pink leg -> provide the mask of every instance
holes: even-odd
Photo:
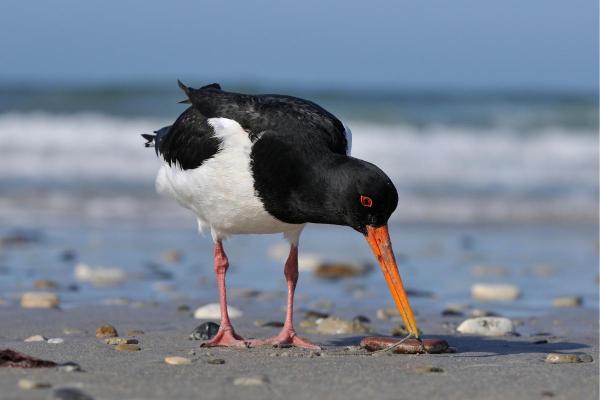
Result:
[[[294,294],[298,278],[298,249],[296,245],[291,245],[290,253],[286,262],[284,272],[287,281],[288,291],[288,298],[286,318],[284,325],[280,333],[275,337],[264,340],[252,341],[253,345],[262,345],[267,344],[276,346],[281,345],[290,345],[310,349],[318,350],[320,347],[298,336],[295,331],[293,324],[293,310]]]
[[[219,296],[221,316],[220,326],[217,334],[205,345],[212,346],[248,347],[248,344],[240,336],[236,334],[232,326],[228,315],[227,304],[225,279],[225,275],[229,265],[227,257],[223,249],[221,241],[215,242],[214,263],[214,268],[219,292]]]

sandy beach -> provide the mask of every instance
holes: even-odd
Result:
[[[412,398],[483,399],[527,398],[592,399],[598,397],[598,320],[596,311],[577,309],[550,313],[541,317],[524,319],[518,329],[522,336],[485,338],[448,333],[448,324],[461,318],[420,315],[419,322],[427,337],[444,337],[457,353],[430,355],[371,355],[363,350],[345,347],[358,345],[360,336],[325,336],[304,334],[324,347],[320,354],[302,350],[261,348],[240,350],[199,347],[198,341],[189,340],[188,335],[199,322],[173,304],[139,306],[90,306],[67,310],[24,310],[12,306],[0,308],[1,331],[0,346],[59,363],[74,362],[80,365],[84,372],[65,372],[55,369],[2,369],[0,375],[1,399],[48,399],[56,388],[76,388],[97,399],[219,399],[223,398],[238,399],[361,399],[367,397],[382,399]],[[94,336],[95,328],[109,322],[124,336],[129,329],[143,330],[145,334],[137,336],[142,351],[120,353]],[[245,304],[252,314],[235,320],[239,332],[248,337],[264,337],[276,333],[276,328],[255,327],[252,320],[273,318],[273,309],[257,300]],[[572,353],[593,355],[592,363],[550,364],[544,361],[547,353]],[[24,391],[18,387],[18,381],[24,378],[51,384],[51,388]],[[34,334],[63,338],[65,343],[23,342],[24,338]],[[163,359],[168,356],[183,356],[192,360],[191,365],[167,365]],[[386,333],[386,326],[374,318],[371,324],[372,331]],[[441,372],[424,372],[421,367],[439,367]],[[213,359],[224,359],[224,364],[210,364]]]

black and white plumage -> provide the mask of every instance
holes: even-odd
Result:
[[[233,333],[226,311],[224,275],[228,265],[221,241],[229,235],[283,233],[292,245],[286,266],[289,293],[286,325],[275,343],[291,343],[305,347],[314,345],[295,337],[292,322],[293,293],[297,278],[297,248],[300,234],[306,223],[323,223],[349,226],[364,234],[379,262],[397,306],[411,332],[418,337],[418,330],[399,275],[387,229],[387,221],[398,204],[398,194],[389,177],[373,164],[350,156],[351,132],[338,118],[311,101],[284,95],[250,95],[223,91],[217,83],[193,90],[179,82],[180,87],[189,98],[183,102],[191,104],[172,125],[156,131],[156,135],[144,135],[147,148],[153,145],[162,162],[156,181],[158,191],[169,194],[196,215],[200,231],[210,229],[215,245],[215,265],[221,296],[222,327],[213,345],[226,345],[239,342],[239,337]]]

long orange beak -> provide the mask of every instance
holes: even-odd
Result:
[[[414,337],[419,338],[418,328],[403,285],[396,262],[390,239],[387,225],[375,228],[367,225],[367,234],[366,238],[372,250],[378,261],[396,305],[409,331]]]

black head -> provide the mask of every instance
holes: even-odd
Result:
[[[330,222],[349,226],[366,235],[368,226],[375,227],[386,225],[391,215],[396,209],[398,202],[398,193],[390,179],[383,171],[373,164],[353,158],[346,158],[345,162],[335,168],[331,172],[335,178],[331,185],[335,185],[335,190],[331,190],[327,200],[328,204],[337,210],[338,215],[333,218],[339,222]],[[342,221],[338,220],[342,216]]]

